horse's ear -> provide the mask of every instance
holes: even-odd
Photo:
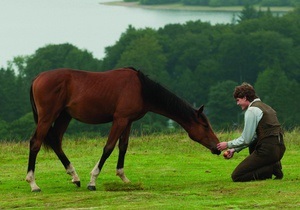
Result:
[[[198,112],[198,116],[202,113],[204,109],[204,105],[203,105],[199,108]]]

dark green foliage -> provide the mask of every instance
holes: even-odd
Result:
[[[290,0],[262,0],[260,4],[263,6],[290,6],[292,5],[292,1]]]
[[[289,128],[299,126],[299,122],[298,120],[300,116],[299,109],[295,102],[298,103],[300,102],[300,98],[299,94],[297,94],[300,89],[300,85],[294,80],[289,79],[286,75],[280,68],[275,66],[274,68],[270,68],[259,74],[258,78],[255,84],[255,87],[258,94],[264,102],[272,106],[277,112],[278,117],[280,121],[285,127]]]
[[[9,127],[8,123],[0,118],[0,134],[1,140],[4,140],[8,138],[8,131]]]
[[[209,0],[182,0],[181,2],[185,5],[197,5],[208,6],[209,2]]]
[[[15,74],[14,70],[9,67],[6,69],[0,69],[0,119],[10,122],[18,118],[28,111],[28,103],[26,102],[28,98],[27,93],[27,86],[25,86],[24,81],[24,80]]]
[[[35,126],[32,113],[29,113],[16,120],[9,124],[9,135],[7,138],[7,140],[29,140],[33,134],[35,127]]]
[[[273,16],[270,11],[262,12],[246,6],[240,20],[237,24],[221,24],[213,25],[199,21],[190,21],[183,24],[170,24],[156,30],[150,28],[136,29],[130,25],[115,44],[106,48],[106,57],[102,60],[98,60],[85,50],[81,50],[70,44],[50,45],[37,49],[33,55],[15,57],[8,67],[0,69],[0,140],[21,139],[28,139],[34,130],[34,124],[30,114],[31,110],[29,99],[29,87],[32,79],[40,72],[54,68],[65,67],[96,71],[100,71],[129,66],[133,66],[148,75],[197,108],[201,105],[205,105],[205,111],[213,126],[218,129],[229,129],[236,124],[240,125],[242,116],[232,97],[233,87],[245,81],[253,84],[262,100],[276,109],[278,116],[284,127],[289,129],[300,125],[300,118],[298,109],[300,101],[299,94],[300,70],[300,11],[299,7],[283,16]],[[168,127],[168,118],[149,112],[145,117],[133,123],[133,132],[139,134],[155,132],[173,132]],[[72,120],[66,135],[107,135],[110,129],[110,124],[91,126]],[[175,122],[175,127],[180,128]]]
[[[148,5],[163,4],[175,3],[179,2],[185,5],[189,5],[208,6],[216,7],[231,6],[240,6],[251,5],[272,6],[294,6],[299,5],[299,1],[297,0],[140,0],[138,1],[142,4]],[[126,2],[131,0],[124,0]]]
[[[210,0],[208,5],[213,7],[228,6],[233,6],[240,5],[239,0]]]
[[[235,129],[238,124],[243,121],[240,117],[240,112],[241,113],[240,109],[236,104],[232,94],[235,86],[240,85],[234,81],[226,80],[215,85],[210,88],[209,94],[208,113],[210,117],[210,121],[215,125],[218,130],[227,129]]]
[[[259,17],[259,13],[258,12],[254,7],[250,5],[246,5],[239,16],[240,21],[248,20],[250,19],[254,19]]]
[[[149,5],[162,4],[166,4],[180,2],[180,0],[139,0],[140,4]]]
[[[52,44],[38,49],[27,61],[26,67],[24,70],[25,78],[31,81],[38,73],[49,70],[59,68],[65,67],[77,69],[84,69],[94,71],[100,70],[101,62],[93,57],[91,53],[86,50],[81,50],[74,46],[70,44],[66,43],[67,44],[52,45]]]

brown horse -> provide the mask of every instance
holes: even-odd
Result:
[[[27,175],[26,180],[30,185],[32,191],[41,191],[35,181],[34,175],[36,158],[42,144],[52,148],[64,166],[68,174],[72,175],[72,182],[80,187],[80,180],[74,168],[65,154],[62,149],[62,139],[70,121],[73,118],[85,123],[96,124],[112,122],[112,126],[102,155],[99,161],[91,172],[91,179],[87,189],[92,190],[96,190],[96,179],[100,172],[106,160],[112,152],[119,139],[119,155],[117,165],[117,175],[125,182],[129,182],[124,173],[124,159],[128,144],[129,135],[132,122],[142,118],[148,111],[163,115],[174,120],[184,128],[191,139],[200,143],[209,149],[215,154],[220,154],[216,147],[218,139],[212,130],[208,120],[203,113],[203,106],[197,111],[190,105],[157,83],[151,80],[141,72],[131,68],[120,69],[103,72],[91,72],[67,69],[60,69],[44,72],[38,75],[34,80],[32,84],[30,93],[33,112],[35,121],[37,124],[35,132],[30,141],[30,149]]]

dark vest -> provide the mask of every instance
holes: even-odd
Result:
[[[271,107],[260,101],[257,101],[251,104],[252,107],[257,107],[262,110],[263,114],[262,119],[260,120],[256,129],[256,131],[258,142],[259,142],[267,137],[274,136],[278,136],[283,133],[282,132],[281,126],[278,120],[276,113],[276,111],[271,108]]]

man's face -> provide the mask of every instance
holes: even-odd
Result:
[[[246,110],[248,107],[250,103],[246,98],[247,97],[242,97],[244,98],[236,98],[237,105],[239,105],[240,106],[242,110]]]

